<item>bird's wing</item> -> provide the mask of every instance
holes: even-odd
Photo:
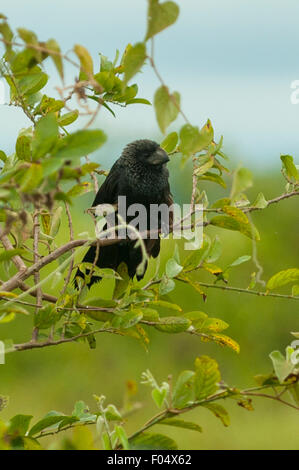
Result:
[[[104,182],[99,189],[92,205],[93,207],[102,204],[115,204],[117,203],[119,183],[119,179],[121,175],[121,166],[117,160],[112,167],[109,173]]]

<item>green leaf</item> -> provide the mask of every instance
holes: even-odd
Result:
[[[15,434],[23,436],[25,435],[29,427],[30,422],[33,416],[29,415],[25,415],[19,414],[10,419],[9,424],[8,430],[9,434]]]
[[[119,274],[121,278],[120,280],[116,280],[113,294],[113,298],[115,299],[119,299],[126,291],[127,290],[130,283],[130,278],[128,274],[128,268],[126,264],[127,263],[122,262],[118,267],[117,271]]]
[[[164,139],[160,145],[160,147],[164,149],[167,153],[170,153],[174,151],[175,150],[178,143],[178,139],[179,139],[177,132],[172,132]]]
[[[127,105],[134,104],[140,104],[151,105],[151,102],[149,100],[142,98],[134,98],[132,99],[131,99],[127,101],[126,102]]]
[[[169,278],[173,278],[175,277],[182,271],[183,267],[184,266],[179,265],[174,258],[172,258],[168,260],[166,264],[166,276]]]
[[[160,295],[165,295],[172,291],[175,287],[175,282],[173,281],[174,280],[169,278],[165,275],[163,275],[162,279],[159,285],[159,291]]]
[[[4,164],[7,160],[7,156],[4,151],[0,150],[0,160],[4,162]]]
[[[268,202],[265,198],[263,193],[261,192],[260,192],[257,197],[255,201],[252,206],[257,208],[262,209],[266,208],[268,206]]]
[[[198,425],[195,423],[179,419],[173,418],[166,418],[159,422],[159,425],[167,425],[181,428],[185,429],[194,430],[192,431],[202,432],[202,428]]]
[[[167,309],[174,310],[180,312],[182,311],[182,308],[176,304],[162,300],[158,299],[160,300],[153,300],[148,303],[148,305],[159,307],[159,306]]]
[[[222,253],[222,246],[220,238],[219,238],[217,234],[216,236],[213,240],[210,247],[206,258],[205,259],[206,262],[209,263],[213,263],[218,260]]]
[[[75,121],[78,117],[79,115],[79,111],[77,110],[73,110],[75,111],[71,111],[58,118],[58,124],[63,127],[69,125]]]
[[[196,399],[200,401],[215,393],[217,391],[218,387],[217,383],[220,382],[221,378],[217,362],[207,356],[201,356],[196,359],[195,364],[195,378],[194,376],[195,393]]]
[[[210,224],[215,226],[229,230],[238,231],[248,237],[257,241],[259,241],[260,237],[258,232],[255,226],[251,223],[247,223],[241,222],[230,216],[224,216],[220,215],[212,218]]]
[[[299,269],[297,268],[289,268],[291,269],[283,270],[281,271],[272,276],[269,280],[267,284],[267,289],[272,290],[285,285],[289,283],[296,282],[299,280]]]
[[[138,323],[142,320],[143,316],[141,312],[139,311],[130,311],[130,312],[123,314],[125,315],[115,316],[112,322],[112,326],[116,328],[121,328],[125,329],[130,328]]]
[[[35,114],[43,114],[41,115],[47,114],[51,112],[56,112],[61,110],[64,106],[64,102],[61,100],[56,100],[53,98],[46,96],[48,95],[43,95],[43,96],[40,102],[35,111]]]
[[[20,37],[25,43],[34,45],[38,45],[38,39],[35,33],[31,31],[24,28],[17,28],[18,33]]]
[[[63,138],[61,143],[58,149],[55,154],[56,157],[63,158],[72,158],[81,157],[89,154],[100,148],[104,144],[106,140],[106,136],[104,132],[100,130],[80,130],[76,132],[71,134],[70,134]]]
[[[46,329],[50,327],[56,323],[60,318],[61,317],[61,313],[57,312],[55,308],[55,306],[49,305],[48,306],[41,308],[34,316],[34,326],[37,328],[42,329]]]
[[[293,161],[293,157],[289,155],[283,155],[280,157],[282,162],[288,178],[297,181],[299,180],[299,174],[297,169]]]
[[[167,87],[163,85],[156,91],[154,98],[154,104],[156,115],[156,119],[163,134],[167,128],[177,117],[179,113],[180,107],[180,96],[178,92],[170,93]]]
[[[96,415],[92,414],[89,412],[89,408],[84,401],[80,400],[75,403],[74,409],[72,413],[72,417],[74,417],[80,420],[80,422],[87,422],[92,421],[96,422]],[[62,426],[61,424],[60,427]]]
[[[240,209],[236,207],[232,206],[223,206],[222,209],[222,211],[226,213],[226,214],[240,222],[242,224],[249,224],[249,220],[246,214]]]
[[[201,311],[192,311],[184,314],[184,317],[190,320],[191,321],[193,326],[197,329],[201,328],[201,327],[204,323],[207,318],[208,320],[208,315],[205,313]]]
[[[299,285],[294,285],[292,288],[292,296],[299,296]]]
[[[214,136],[214,130],[209,119],[200,131],[199,131],[198,127],[193,126],[189,124],[184,125],[181,129],[180,134],[180,149],[183,154],[187,156],[195,153],[199,152],[210,145],[212,141]]]
[[[171,1],[167,1],[161,4],[158,0],[149,0],[148,13],[147,17],[148,19],[146,36],[145,39],[147,40],[149,39],[171,25],[177,20],[179,13],[179,8],[177,4]]]
[[[117,425],[114,430],[115,430],[116,435],[118,438],[124,450],[130,450],[130,446],[127,435],[123,427]]]
[[[108,420],[109,421],[121,421],[122,419],[122,417],[120,413],[117,409],[113,404],[109,404],[106,409],[105,411],[106,417]]]
[[[21,180],[20,190],[25,193],[28,193],[38,187],[43,177],[43,172],[42,165],[39,163],[32,163],[28,169],[25,173]]]
[[[55,145],[58,139],[58,126],[55,114],[54,113],[50,113],[40,119],[37,124],[35,130],[33,144],[33,159],[36,160],[42,157],[51,151]]]
[[[193,390],[194,382],[194,378],[195,374],[194,371],[186,370],[181,372],[177,380],[173,391],[173,395],[172,400],[174,408],[181,409],[188,405],[188,403],[192,402],[194,398],[194,388]]]
[[[159,321],[159,315],[157,311],[153,309],[145,307],[138,308],[138,310],[142,313],[143,317],[143,320],[148,321]]]
[[[288,387],[288,390],[296,404],[299,405],[299,383],[297,382],[293,385]]]
[[[0,262],[7,261],[11,259],[13,257],[17,255],[24,254],[24,250],[19,248],[18,249],[14,249],[3,251],[5,252],[0,253]],[[0,288],[1,290],[1,286]]]
[[[81,71],[85,74],[89,75],[93,75],[93,61],[88,51],[84,46],[78,44],[74,46],[74,51],[80,61]]]
[[[19,80],[17,84],[18,90],[20,94],[25,95],[31,95],[38,92],[40,90],[45,86],[48,80],[48,76],[45,73],[41,72],[31,72],[33,73],[29,73]]]
[[[230,419],[228,414],[224,407],[216,403],[208,403],[201,405],[203,406],[211,411],[216,417],[220,419],[225,427],[229,426],[230,422]]]
[[[49,235],[53,238],[55,238],[59,230],[61,222],[61,220],[63,209],[61,206],[58,206],[54,212],[53,215],[52,219],[50,232]]]
[[[209,157],[208,157],[207,161],[195,169],[194,174],[199,177],[200,176],[204,175],[212,166],[213,168],[214,163],[214,159]]]
[[[170,388],[162,387],[160,388],[156,388],[152,390],[152,397],[157,406],[160,408],[163,406],[164,401],[167,396],[169,389]]]
[[[131,78],[137,74],[143,65],[146,59],[146,47],[144,43],[140,42],[129,48],[129,49],[124,59],[124,65],[123,63],[124,68],[125,84],[129,82]]]
[[[206,172],[205,174],[200,176],[199,179],[205,181],[210,181],[214,183],[218,184],[224,188],[226,188],[226,184],[222,177],[217,174],[210,172]]]
[[[229,267],[225,269],[228,269],[230,267],[234,267],[244,263],[250,260],[251,258],[251,256],[249,255],[246,255],[242,256],[238,258],[228,266]]]
[[[187,330],[191,325],[191,323],[187,318],[181,317],[164,317],[159,324],[156,324],[155,327],[158,330],[165,333],[180,333]]]
[[[46,430],[46,429],[55,425],[61,422],[66,416],[62,414],[53,411],[48,413],[45,417],[40,420],[31,428],[29,432],[29,436],[33,436],[38,434],[42,431]]]
[[[217,318],[212,318],[210,317],[206,319],[205,320],[200,327],[200,331],[205,332],[220,332],[228,328],[229,324],[222,320]]]
[[[273,364],[273,367],[276,375],[280,383],[283,383],[286,378],[292,373],[295,367],[295,363],[294,365],[291,361],[289,361],[282,355],[280,351],[272,351],[269,356]]]
[[[248,169],[244,168],[240,168],[235,171],[234,176],[232,188],[230,197],[232,198],[230,199],[235,199],[243,192],[247,189],[251,187],[252,187],[253,182],[252,181],[252,174]]]
[[[9,301],[11,302],[7,305],[4,305],[0,307],[0,315],[3,314],[2,317],[6,315],[15,314],[20,314],[29,315],[29,313],[23,308],[18,305],[13,303],[13,301]],[[5,296],[9,293],[1,292],[0,295],[2,297],[7,297]],[[1,318],[1,322],[4,323],[3,318]]]
[[[0,34],[2,35],[3,39],[7,41],[7,42],[11,42],[13,38],[13,33],[11,29],[6,21],[4,21],[0,23]],[[12,47],[12,45],[10,44],[5,44],[6,51],[9,52],[11,51]],[[6,16],[5,18],[3,14],[3,18],[2,19],[6,20]]]
[[[55,39],[49,39],[46,43],[46,47],[49,51],[49,53],[52,59],[61,78],[63,81],[64,75],[63,64],[63,60],[61,54],[60,46],[59,45]]]
[[[160,434],[146,433],[144,432],[129,440],[130,450],[177,450],[177,445],[174,440],[166,436]]]
[[[20,135],[22,136],[19,136],[16,142],[16,152],[17,156],[20,160],[31,161],[32,143],[32,139],[29,137],[25,135]]]
[[[68,196],[70,197],[74,197],[79,196],[83,194],[85,194],[93,190],[93,186],[92,183],[88,182],[82,182],[84,183],[79,183],[72,187],[67,193]]]

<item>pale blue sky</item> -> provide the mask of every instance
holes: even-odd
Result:
[[[171,88],[181,91],[183,109],[193,123],[200,126],[208,117],[212,120],[217,136],[223,134],[225,151],[232,153],[236,159],[252,167],[256,167],[278,163],[280,153],[290,153],[299,158],[299,107],[290,103],[290,83],[299,78],[298,31],[299,5],[298,0],[183,0],[176,0],[181,8],[180,18],[174,26],[160,34],[156,41],[156,60],[159,70]],[[145,30],[146,0],[90,0],[83,9],[82,3],[69,0],[25,0],[11,0],[0,8],[8,17],[13,27],[22,26],[36,30],[41,40],[54,36],[66,51],[75,43],[80,43],[89,48],[96,62],[98,51],[113,58],[116,48],[123,49],[128,42],[135,42],[143,39]],[[139,137],[161,138],[155,122],[153,109],[142,106],[136,106],[124,110],[116,108],[118,119],[111,118],[105,111],[95,124],[107,130],[110,141],[101,152],[117,152],[127,142]],[[0,117],[2,123],[1,148],[11,152],[17,129],[22,125],[27,125],[20,112],[10,108],[1,106]],[[151,100],[158,83],[150,69],[146,67],[143,74],[139,76],[140,94]]]

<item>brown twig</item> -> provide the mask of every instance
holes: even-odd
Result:
[[[39,239],[40,224],[39,223],[39,211],[35,211],[33,218],[33,236],[34,264],[38,263],[39,259],[38,249]],[[39,309],[42,305],[42,291],[39,285],[40,281],[40,275],[39,270],[34,270],[34,281],[36,288],[36,306],[35,315],[37,315]],[[32,335],[32,341],[37,341],[38,335],[38,331],[39,331],[37,327],[34,327]]]
[[[71,243],[74,239],[74,233],[73,228],[72,219],[69,206],[65,201],[65,207],[68,220],[69,229],[70,237],[70,241]],[[65,293],[71,277],[74,264],[74,258],[72,255],[70,263],[70,264],[67,275],[65,279],[64,287],[63,288],[61,292],[62,297]],[[71,251],[72,254],[73,256],[75,251],[74,247]]]

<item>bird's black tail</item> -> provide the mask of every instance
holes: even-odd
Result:
[[[107,246],[100,247],[98,258],[95,265],[100,268],[110,268],[116,271],[121,263],[127,263],[129,277],[132,278],[135,276],[137,269],[142,260],[142,253],[140,247],[134,248],[136,241],[126,240],[121,241],[121,242]],[[153,244],[153,240],[144,240],[149,255],[156,257],[160,250],[160,239],[156,239]],[[91,246],[83,258],[82,262],[92,263],[96,260],[97,252],[96,246]],[[95,283],[101,280],[101,277],[93,275],[87,285],[89,288]],[[78,269],[75,276],[74,283],[76,288],[78,288],[77,276],[78,276],[84,279],[84,274]],[[137,279],[141,280],[144,276],[145,271],[147,266],[145,266],[144,272],[137,275]],[[153,251],[153,246],[155,244],[155,248]]]

